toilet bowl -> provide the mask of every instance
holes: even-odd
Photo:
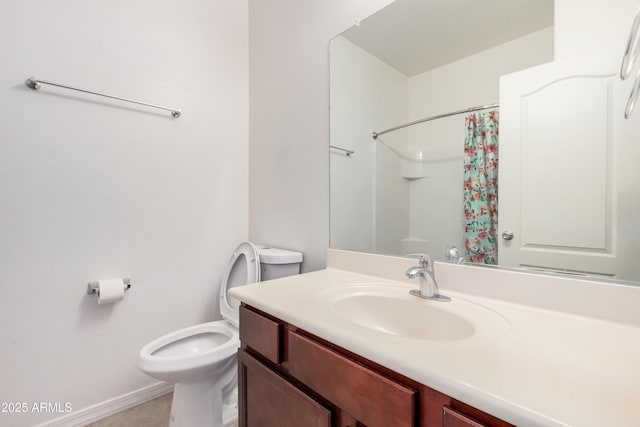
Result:
[[[141,349],[141,356],[138,367],[152,377],[168,382],[192,383],[201,381],[204,376],[216,375],[228,359],[236,354],[239,342],[238,329],[224,321],[215,321],[197,325],[176,331],[161,337],[151,342]]]
[[[233,287],[290,275],[298,274],[302,257],[301,253],[242,242],[233,253],[220,287],[220,310],[224,319],[188,327],[165,335],[150,342],[140,350],[138,364],[140,370],[157,379],[175,383],[171,410],[170,427],[227,427],[237,422],[237,351],[240,344],[238,326],[238,312],[239,302],[228,296],[227,291]]]

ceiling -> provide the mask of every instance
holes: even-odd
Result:
[[[346,38],[383,61],[410,77],[504,43],[511,40],[553,25],[554,0],[396,0],[396,1],[342,34]],[[397,47],[404,46],[404,50]]]

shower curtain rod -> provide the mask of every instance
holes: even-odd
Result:
[[[373,132],[372,136],[375,141],[380,135],[407,127],[417,124],[433,120],[446,117],[460,114],[488,109],[498,108],[500,104],[496,103],[490,105],[473,107],[443,114],[432,116],[387,129],[380,132]]]

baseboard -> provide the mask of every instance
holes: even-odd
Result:
[[[137,390],[91,406],[79,410],[35,426],[36,427],[82,427],[117,413],[141,404],[160,396],[168,393],[173,390],[173,384],[161,382]]]

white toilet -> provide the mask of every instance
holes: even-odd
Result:
[[[220,310],[224,319],[193,326],[170,333],[151,342],[140,350],[138,365],[139,369],[157,379],[175,383],[171,412],[170,427],[227,427],[237,422],[237,351],[240,344],[238,328],[239,318],[238,311],[239,301],[227,296],[227,291],[233,287],[298,274],[302,260],[302,253],[242,242],[234,252],[220,287]]]

